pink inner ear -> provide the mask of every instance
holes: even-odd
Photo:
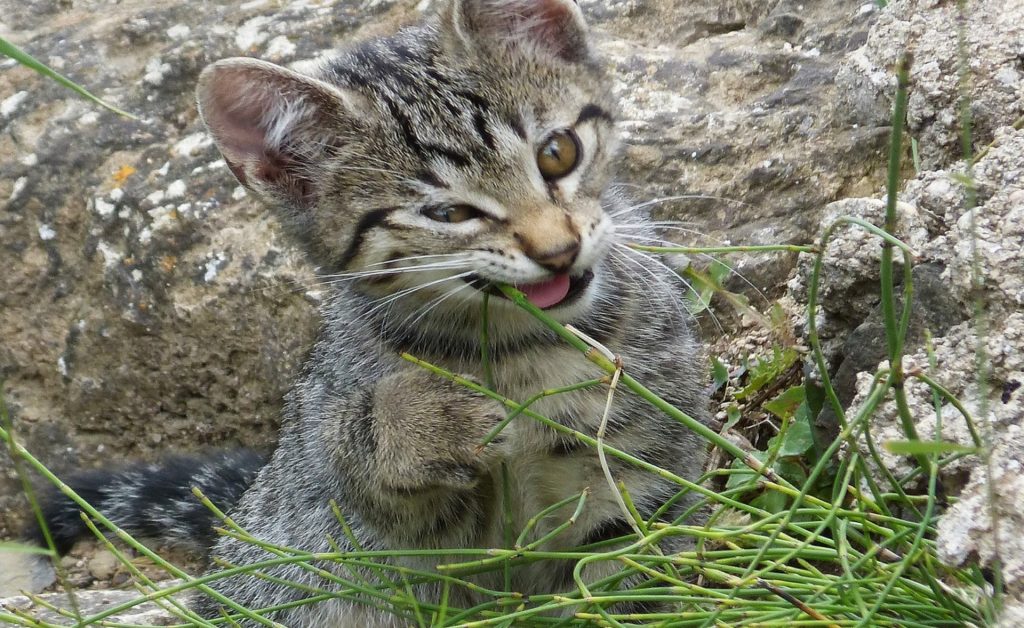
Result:
[[[256,130],[243,126],[222,128],[222,138],[219,145],[226,162],[229,168],[243,184],[249,183],[243,164],[260,158],[267,150],[264,142],[265,136]],[[270,164],[261,164],[260,171],[265,171]]]
[[[245,63],[234,65],[214,66],[201,78],[200,99],[203,116],[230,170],[245,185],[261,184],[302,204],[310,203],[314,190],[296,154],[304,154],[300,146],[306,138],[303,131],[309,125],[309,118],[320,111],[312,102],[318,100],[313,93],[316,88],[279,68]]]
[[[566,60],[577,60],[585,54],[586,45],[584,29],[573,0],[465,0],[465,6],[473,12],[478,30],[483,33],[511,43],[521,40]]]
[[[245,166],[254,162],[262,162],[269,146],[267,140],[267,130],[264,126],[268,111],[277,105],[271,101],[271,84],[264,77],[254,76],[260,73],[248,68],[223,68],[216,71],[205,84],[206,89],[201,93],[204,118],[231,170],[245,183]]]

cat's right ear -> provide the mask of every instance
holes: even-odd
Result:
[[[352,97],[325,83],[273,64],[249,58],[236,58],[219,61],[209,66],[200,75],[197,93],[200,114],[231,171],[242,184],[259,195],[298,208],[311,207],[317,200],[318,168],[352,125],[351,102]]]
[[[541,56],[562,61],[579,62],[589,58],[587,28],[576,0],[450,0],[442,12],[442,19],[446,30],[465,46],[477,53],[495,47],[524,52],[532,56]]]

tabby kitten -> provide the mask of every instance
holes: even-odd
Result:
[[[287,400],[279,445],[229,514],[235,522],[266,543],[312,551],[330,551],[329,539],[353,549],[329,502],[336,501],[359,546],[365,550],[503,547],[503,511],[511,511],[513,531],[544,508],[588,488],[592,493],[576,523],[545,547],[566,549],[628,534],[631,529],[605,480],[595,450],[521,415],[481,451],[478,446],[507,413],[501,405],[400,359],[402,351],[478,380],[485,378],[479,348],[481,303],[489,291],[490,351],[495,389],[514,400],[602,375],[593,365],[527,314],[494,292],[492,284],[513,284],[553,317],[580,329],[621,356],[628,371],[673,404],[701,420],[706,418],[698,351],[669,271],[625,249],[622,234],[644,233],[645,219],[628,211],[608,188],[617,139],[611,83],[592,53],[581,11],[572,0],[447,0],[437,14],[417,25],[341,52],[306,75],[254,59],[227,59],[204,70],[198,88],[200,112],[226,162],[239,181],[273,208],[324,274],[329,288],[319,338]],[[705,446],[696,436],[625,391],[619,391],[608,418],[607,443],[689,479],[700,474]],[[120,521],[193,538],[204,535],[214,521],[184,490],[167,500],[141,470],[121,474],[136,499],[128,503],[116,489],[99,491],[96,506],[116,512]],[[250,609],[278,606],[309,595],[301,586],[330,590],[334,586],[312,571],[288,563],[264,571],[277,580],[236,575],[213,584],[221,593]],[[269,617],[290,626],[390,626],[409,620],[339,598],[272,612]],[[531,409],[575,430],[595,435],[608,393],[602,387],[540,399]],[[230,503],[250,479],[260,463],[234,455],[180,473],[182,486],[197,485]],[[642,516],[651,516],[679,487],[614,459],[611,473],[626,485]],[[525,594],[571,590],[573,564],[534,564],[512,570],[512,588]],[[237,566],[272,557],[257,546],[224,536],[213,546],[212,555]],[[569,517],[571,505],[538,523],[537,538]],[[454,587],[449,598],[454,607],[478,603],[470,592]],[[218,617],[219,604],[203,596],[195,606],[204,617]],[[598,564],[583,573],[591,582],[615,570],[617,565]],[[503,588],[500,573],[474,576],[484,587]],[[425,585],[416,591],[422,600],[437,602],[440,589]],[[502,468],[508,470],[511,504],[503,504]],[[435,558],[400,562],[425,570],[437,563]],[[682,500],[664,515],[670,520],[691,503]],[[339,564],[318,565],[351,580]]]

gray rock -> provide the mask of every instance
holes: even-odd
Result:
[[[955,325],[967,319],[968,313],[966,305],[957,299],[949,289],[940,264],[925,263],[912,268],[913,293],[910,323],[905,344],[906,351],[916,351],[924,346],[926,335],[943,336]],[[857,374],[872,370],[889,355],[883,314],[879,305],[865,320],[846,335],[832,381],[841,402],[847,406],[855,397]],[[839,434],[839,424],[830,407],[826,406],[816,422],[822,432],[820,436],[829,442]],[[896,305],[898,313],[903,307],[902,280],[898,282]]]
[[[983,327],[973,319],[954,324],[943,333],[935,331],[956,320],[957,307],[935,309],[932,314],[947,312],[928,323],[935,329],[934,357],[939,369],[930,369],[930,356],[922,349],[907,351],[904,370],[923,369],[964,402],[986,447],[991,448],[991,478],[981,456],[967,456],[943,468],[943,488],[958,498],[939,522],[937,548],[941,560],[953,565],[1001,563],[1010,607],[1020,607],[1024,598],[1024,548],[1019,531],[1024,523],[1024,487],[1019,476],[1024,458],[1024,397],[1019,390],[1024,378],[1024,190],[1024,181],[1017,173],[1024,171],[1024,131],[1001,127],[995,131],[996,142],[975,167],[979,206],[967,212],[957,191],[943,183],[955,172],[929,172],[907,186],[905,196],[908,206],[930,207],[932,230],[924,244],[916,247],[920,257],[945,269],[922,284],[947,293],[941,301],[972,305],[976,297],[983,306]],[[921,439],[934,439],[938,417],[930,389],[914,379],[906,387],[909,407]],[[893,402],[885,402],[872,417],[872,436],[876,442],[906,439]],[[974,446],[964,419],[951,404],[941,405],[942,440]],[[855,413],[866,398],[874,365],[857,374],[856,394],[849,413]],[[883,451],[883,464],[899,477],[912,469],[907,459]],[[978,264],[979,284],[975,290],[971,281],[973,264]],[[998,490],[989,492],[990,481]]]
[[[975,2],[959,17],[958,4],[908,0],[893,3],[881,13],[864,46],[849,57],[837,75],[838,93],[851,122],[885,124],[877,115],[888,115],[888,108],[878,104],[890,102],[896,86],[891,70],[902,51],[909,47],[915,56],[911,73],[911,93],[907,118],[910,132],[918,140],[922,164],[926,170],[944,167],[962,157],[957,111],[961,94],[958,69],[961,56],[969,61],[971,72],[966,90],[972,118],[974,139],[981,144],[991,141],[998,127],[1010,124],[1024,114],[1024,87],[1019,60],[1024,52],[1024,5],[1016,0],[982,0]],[[963,46],[958,40],[958,27],[963,24]]]
[[[1002,563],[1008,597],[1001,625],[1014,625],[1024,605],[1024,546],[1019,542],[1024,493],[1018,480],[1024,455],[1024,407],[1019,383],[1024,381],[1024,213],[1024,132],[1007,126],[1024,112],[1018,61],[1024,36],[1024,4],[994,1],[975,4],[963,17],[964,48],[971,70],[966,92],[973,119],[973,153],[981,155],[974,168],[977,207],[968,211],[967,197],[958,178],[965,169],[958,135],[960,92],[957,75],[957,11],[955,3],[899,2],[881,13],[864,47],[850,54],[838,70],[839,108],[855,123],[884,124],[883,114],[894,90],[892,67],[907,41],[915,53],[908,118],[911,135],[918,140],[922,170],[904,185],[900,197],[901,234],[917,255],[913,317],[934,335],[934,355],[939,368],[930,370],[930,356],[920,346],[920,335],[912,330],[904,367],[928,371],[966,404],[986,445],[992,448],[992,477],[979,456],[967,456],[943,468],[943,490],[959,498],[940,521],[937,542],[939,557],[953,565]],[[847,414],[854,415],[864,402],[875,369],[885,366],[884,336],[877,311],[878,240],[842,230],[830,246],[823,271],[822,305],[817,321],[844,400],[854,393]],[[934,438],[938,419],[930,389],[912,379],[905,389],[920,438]],[[872,438],[877,442],[906,439],[893,404],[887,401],[872,417]],[[965,421],[950,404],[941,405],[942,439],[967,445],[974,444]],[[833,207],[881,225],[878,200],[850,199]],[[805,301],[808,265],[802,264],[790,286],[792,298]],[[884,464],[898,477],[911,469],[907,459],[882,451]],[[983,325],[965,317],[974,315],[975,303],[982,304]],[[827,208],[823,226],[838,213]],[[971,283],[977,267],[978,285]],[[999,488],[989,493],[990,481]]]
[[[138,599],[140,594],[134,591],[102,590],[100,591],[75,591],[74,595],[77,606],[82,616],[87,616],[95,614],[117,605]],[[150,626],[163,626],[181,623],[174,616],[153,603],[143,603],[111,616],[106,620],[122,624]],[[40,621],[66,624],[68,618],[56,612],[36,605],[25,595],[5,598],[0,597],[0,609],[16,609],[23,612],[29,612]],[[67,593],[49,593],[39,596],[46,603],[65,610],[72,608]],[[162,584],[170,586],[175,583],[170,581]]]
[[[56,579],[55,572],[49,558],[38,554],[32,554],[6,548],[0,548],[0,599],[16,596],[24,592],[39,593],[52,584]]]
[[[109,580],[120,567],[120,563],[116,556],[110,551],[102,548],[89,558],[87,566],[90,574],[96,579],[102,581]]]

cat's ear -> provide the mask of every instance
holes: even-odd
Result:
[[[587,30],[582,14],[575,0],[450,0],[441,17],[454,36],[471,47],[490,47],[495,45],[547,55],[569,62],[581,62],[589,57]]]
[[[200,76],[197,92],[200,113],[229,168],[241,183],[258,194],[299,207],[308,207],[315,203],[318,190],[317,169],[337,141],[339,129],[345,129],[351,119],[346,95],[328,84],[273,64],[248,58],[235,58],[217,62],[206,68]]]

